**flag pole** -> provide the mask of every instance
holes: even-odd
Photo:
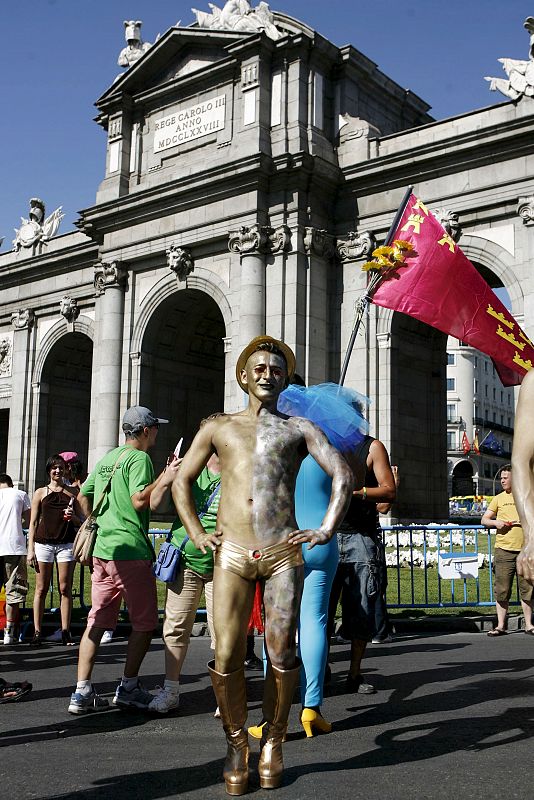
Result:
[[[339,385],[343,386],[356,337],[364,315],[372,299],[372,293],[367,290],[357,303],[355,320],[344,359],[340,375]],[[414,186],[410,185],[406,190],[402,201],[398,209],[384,241],[384,246],[389,246],[404,212]],[[374,287],[373,292],[379,286],[378,282]]]
[[[479,442],[479,447],[481,447],[492,432],[491,428],[488,433],[486,435],[482,441],[483,442]],[[483,427],[485,427],[484,425]]]

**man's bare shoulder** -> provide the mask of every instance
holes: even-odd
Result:
[[[204,420],[203,425],[210,425],[212,430],[218,430],[237,422],[243,421],[245,418],[245,414],[242,410],[241,412],[229,413],[222,412],[212,415]]]
[[[370,445],[369,450],[369,454],[372,456],[379,456],[383,455],[387,453],[387,451],[383,443],[378,439],[373,439]]]
[[[224,412],[218,412],[213,414],[212,414],[202,420],[201,424],[201,428],[202,428],[208,425],[214,427],[220,424],[224,424],[224,421],[230,416]]]
[[[201,430],[206,434],[212,437],[220,436],[245,426],[250,422],[250,418],[243,412],[237,412],[233,413],[220,413],[210,416],[202,423]]]
[[[315,423],[306,418],[297,416],[286,417],[285,415],[281,415],[283,419],[287,420],[288,424],[299,432],[303,438],[309,437],[310,436],[323,438],[325,435],[321,428]]]

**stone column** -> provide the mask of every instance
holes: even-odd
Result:
[[[98,299],[96,303],[95,338],[95,346],[93,366],[93,380],[91,394],[91,429],[90,433],[91,453],[89,459],[91,467],[108,451],[117,445],[120,428],[120,408],[124,307],[124,295],[126,284],[127,272],[119,262],[106,263],[101,262],[95,265],[94,272],[95,295]]]
[[[28,488],[29,447],[29,433],[28,429],[31,411],[32,331],[34,325],[35,317],[33,310],[25,309],[13,313],[10,318],[14,329],[12,359],[12,398],[9,421],[9,429],[6,472],[13,478],[14,486]]]
[[[272,233],[272,228],[255,224],[251,227],[241,226],[238,230],[229,232],[229,251],[240,254],[241,273],[239,306],[240,310],[239,323],[239,341],[238,354],[252,338],[265,333],[265,293],[266,273],[265,255],[270,249],[270,241],[269,237]]]
[[[307,296],[306,335],[307,348],[306,346],[305,382],[309,385],[325,382],[329,379],[328,358],[331,340],[328,313],[329,309],[328,276],[335,252],[335,245],[333,237],[329,236],[325,230],[309,227],[305,227],[303,241],[308,260],[306,291]]]

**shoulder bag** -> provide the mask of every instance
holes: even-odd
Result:
[[[167,583],[171,583],[176,580],[182,561],[182,555],[189,538],[187,534],[179,547],[172,543],[172,530],[170,530],[165,541],[161,546],[155,563],[153,567],[154,576],[163,582]],[[199,520],[203,517],[210,507],[220,488],[220,480],[212,492],[202,511],[199,515]]]
[[[121,453],[114,466],[112,472],[105,485],[98,501],[90,514],[81,525],[76,534],[73,544],[73,556],[76,561],[84,566],[91,566],[91,560],[98,532],[97,517],[114,475],[121,459],[124,453]]]

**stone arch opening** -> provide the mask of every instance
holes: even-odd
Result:
[[[515,259],[512,251],[486,238],[476,234],[463,234],[460,240],[460,246],[467,257],[494,291],[502,288],[506,289],[512,308],[512,312],[515,316],[524,314],[524,297],[521,285],[515,272]]]
[[[202,419],[212,413],[223,410],[225,369],[224,338],[226,334],[223,316],[216,302],[203,291],[188,288],[177,291],[164,299],[153,313],[146,327],[142,341],[139,404],[149,406],[158,416],[170,419],[170,424],[161,427],[156,446],[151,454],[156,467],[163,464],[167,456],[172,453],[178,440],[184,436],[183,453],[190,443]]]
[[[452,496],[468,496],[474,494],[474,476],[473,465],[467,460],[462,460],[455,465],[452,472]]]
[[[93,343],[90,337],[80,332],[65,333],[51,348],[45,360],[41,373],[39,403],[37,456],[36,461],[36,484],[41,486],[46,477],[44,470],[47,457],[53,453],[68,450],[77,452],[86,468],[88,454],[93,351]]]

